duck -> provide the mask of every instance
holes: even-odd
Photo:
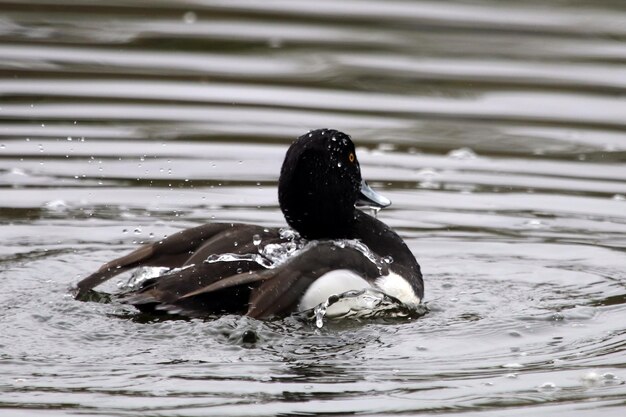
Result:
[[[238,314],[260,319],[284,316],[312,309],[329,298],[346,292],[373,288],[405,306],[415,308],[424,298],[424,286],[421,268],[414,255],[400,236],[376,216],[364,212],[364,208],[382,209],[390,205],[390,201],[372,189],[362,177],[353,141],[349,135],[340,131],[326,128],[313,130],[297,138],[287,150],[278,181],[278,201],[288,227],[270,227],[241,223],[209,223],[177,232],[161,240],[143,245],[126,255],[106,263],[99,269],[76,284],[74,294],[76,299],[88,301],[95,288],[116,275],[142,267],[164,267],[169,272],[145,280],[136,288],[120,297],[125,302],[144,312],[166,312],[190,316],[224,314]]]

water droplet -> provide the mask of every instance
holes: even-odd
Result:
[[[270,48],[275,48],[273,49],[281,48],[283,45],[283,41],[281,38],[277,37],[272,37],[268,39],[268,44]]]
[[[287,228],[281,228],[279,231],[279,236],[283,239],[292,240],[300,236],[293,229]]]
[[[419,179],[426,180],[432,180],[436,177],[441,176],[441,174],[434,169],[432,168],[423,168],[416,172],[415,174]]]
[[[255,343],[259,340],[259,336],[257,334],[254,330],[248,329],[243,332],[242,337],[242,342],[247,344],[251,344]]]
[[[537,388],[541,391],[553,391],[557,389],[557,385],[551,382],[546,382],[542,384]]]
[[[254,235],[253,236],[253,243],[255,246],[259,246],[262,240],[260,235],[256,234]]]
[[[383,258],[383,262],[387,263],[385,264],[389,264],[393,263],[394,260],[393,260],[392,256],[388,255]]]
[[[65,201],[61,200],[54,200],[46,203],[45,204],[45,208],[52,211],[62,211],[67,209],[68,205]]]
[[[521,364],[517,363],[508,363],[501,366],[504,368],[522,368],[523,366]]]
[[[446,155],[450,158],[458,160],[469,160],[476,159],[477,157],[476,153],[471,149],[467,147],[463,147],[461,148],[453,150],[452,150]]]
[[[138,235],[142,233],[142,230],[141,229],[137,227],[137,229],[136,227],[133,231],[133,233],[136,235]]]
[[[615,374],[608,372],[603,374],[602,373],[602,378],[606,380],[616,380],[617,378]]]
[[[377,148],[378,148],[379,151],[384,152],[390,152],[395,150],[395,145],[390,143],[380,143]]]
[[[557,322],[564,321],[565,319],[564,313],[556,312],[549,316],[549,321],[553,321]]]
[[[525,225],[531,228],[541,228],[545,227],[541,220],[537,219],[531,219],[526,222]]]
[[[322,328],[323,326],[323,319],[325,315],[329,305],[329,300],[324,301],[326,302],[320,304],[314,308],[314,312],[315,322],[317,328]]]
[[[187,11],[189,12],[184,13],[183,18],[184,23],[187,24],[193,24],[197,21],[197,17],[196,13],[192,11]]]
[[[440,187],[440,183],[438,180],[441,174],[433,169],[429,168],[425,168],[420,170],[416,172],[416,176],[421,180],[418,184],[418,188],[429,189],[435,189]]]
[[[594,371],[590,371],[581,378],[582,381],[586,384],[592,385],[596,384],[600,381],[601,377],[601,375]]]

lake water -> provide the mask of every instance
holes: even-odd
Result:
[[[618,0],[470,1],[192,1],[0,0],[0,415],[163,416],[381,415],[564,416],[624,416],[626,411],[626,2]],[[105,262],[147,242],[208,221],[241,221],[273,226],[285,224],[277,204],[276,182],[286,147],[296,136],[317,127],[333,127],[352,134],[366,179],[394,203],[378,215],[402,235],[423,267],[429,314],[412,320],[329,322],[322,327],[290,318],[266,322],[233,315],[206,320],[160,320],[140,315],[129,305],[75,302],[67,289]],[[114,292],[119,279],[103,287]]]

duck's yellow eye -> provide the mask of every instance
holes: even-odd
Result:
[[[355,156],[354,153],[350,153],[348,157],[349,160],[352,164],[355,160]]]

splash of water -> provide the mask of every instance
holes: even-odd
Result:
[[[253,243],[257,248],[257,253],[250,253],[238,254],[234,253],[214,254],[209,255],[204,262],[209,263],[243,261],[254,262],[267,269],[273,269],[283,264],[291,258],[314,244],[313,242],[309,242],[299,237],[299,234],[292,229],[288,228],[284,228],[279,231],[281,238],[288,240],[285,242],[268,244],[261,247],[261,238],[257,235],[253,235]]]
[[[358,205],[356,207],[360,210],[365,212],[375,218],[377,218],[377,214],[381,211],[382,208],[378,206],[374,206],[357,204]]]
[[[325,302],[321,303],[313,309],[313,314],[315,319],[315,323],[318,329],[323,327],[323,319],[327,312],[327,310],[330,304],[330,298],[325,301]]]
[[[381,257],[371,251],[369,247],[359,240],[353,239],[338,239],[331,242],[338,247],[343,248],[351,248],[356,250],[360,252],[367,259],[374,264],[382,275],[386,267],[393,262],[393,258],[391,256]]]
[[[268,269],[276,268],[273,262],[260,254],[251,253],[247,254],[242,254],[226,253],[224,254],[212,254],[207,257],[204,261],[206,263],[226,262],[245,261],[254,262]]]
[[[128,280],[124,281],[120,281],[116,284],[120,290],[127,291],[132,291],[138,289],[143,283],[149,279],[159,277],[166,274],[172,270],[167,267],[140,267],[134,271]]]
[[[417,317],[427,313],[428,309],[425,305],[421,304],[417,306],[409,306],[375,288],[368,288],[361,290],[351,290],[338,295],[332,295],[326,300],[310,310],[303,312],[304,316],[310,319],[313,319],[317,328],[322,328],[324,324],[324,318],[331,319],[347,319],[388,318],[386,319]]]
[[[293,240],[291,241],[296,240],[300,238],[300,236],[298,232],[288,227],[284,227],[279,230],[279,235],[282,239]]]
[[[280,236],[288,241],[277,243],[271,243],[261,247],[261,238],[257,235],[253,235],[253,244],[257,249],[257,253],[247,253],[241,254],[233,253],[211,254],[203,261],[207,263],[244,261],[256,263],[267,269],[273,269],[279,267],[290,259],[318,243],[314,241],[310,242],[301,238],[297,232],[289,228],[282,228],[279,232]],[[369,247],[359,240],[353,239],[337,239],[329,242],[340,248],[350,248],[356,250],[377,267],[381,275],[387,274],[386,270],[393,261],[391,256],[381,257],[371,251]]]

